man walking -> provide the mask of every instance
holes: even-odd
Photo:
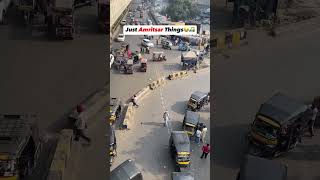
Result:
[[[168,123],[169,117],[168,111],[165,111],[163,115],[164,123],[164,127],[168,127]]]
[[[203,145],[202,150],[203,153],[202,154],[200,158],[202,159],[204,157],[206,159],[208,154],[210,153],[210,146],[208,143],[207,145]]]
[[[314,126],[315,122],[318,112],[318,108],[313,104],[311,108],[312,108],[312,115],[309,121],[308,126],[309,124],[309,128],[310,136],[313,137],[314,135]]]
[[[195,135],[195,141],[198,145],[200,143],[201,131],[198,129],[197,128]]]
[[[135,94],[132,99],[133,106],[139,107],[139,105],[137,103],[137,98]]]
[[[84,131],[87,127],[87,125],[84,119],[80,116],[78,116],[78,118],[75,124],[75,140],[78,141],[79,139],[79,137],[81,137],[89,143],[91,143],[91,139],[84,134]]]
[[[205,142],[205,138],[207,131],[207,127],[204,125],[201,132],[201,140],[204,144]]]

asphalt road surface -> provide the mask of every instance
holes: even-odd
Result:
[[[169,134],[170,130],[181,130],[182,121],[183,119],[187,101],[192,93],[192,92],[197,91],[207,92],[210,91],[210,73],[208,68],[207,70],[190,76],[180,80],[170,81],[164,86],[155,90],[142,100],[139,107],[135,111],[134,120],[130,124],[130,130],[126,131],[120,130],[116,130],[118,146],[117,150],[118,154],[111,168],[111,170],[127,159],[134,159],[141,170],[145,179],[160,180],[169,180],[174,169],[174,163],[170,157],[169,146]],[[195,175],[195,179],[210,180],[210,154],[208,159],[200,159],[202,143],[197,146],[192,140],[191,144],[192,152],[192,160],[191,170]],[[210,129],[210,122],[209,118],[210,114],[210,106],[206,106],[200,113],[201,119],[200,121],[205,123],[208,127]],[[163,113],[167,109],[170,117],[169,128],[164,127],[163,120]],[[206,136],[206,142],[210,142],[210,136]],[[210,130],[208,132],[210,135]]]
[[[298,24],[293,26],[297,29],[286,33],[275,39],[266,36],[264,32],[249,32],[249,45],[244,47],[227,52],[230,58],[224,58],[227,56],[219,56],[215,57],[214,70],[215,112],[215,122],[213,126],[214,153],[213,170],[213,175],[214,179],[235,179],[240,164],[243,157],[245,134],[249,130],[249,125],[253,120],[259,106],[276,92],[279,91],[294,97],[303,102],[310,101],[314,96],[319,95],[320,86],[317,82],[317,78],[320,74],[319,69],[320,64],[319,59],[319,52],[320,26],[313,25],[311,26]],[[303,143],[298,145],[296,149],[284,156],[275,160],[288,164],[288,175],[290,180],[315,180],[320,178],[319,168],[320,166],[320,132],[317,128],[316,136],[311,139],[307,134],[303,139]]]
[[[66,121],[66,116],[71,110],[76,105],[96,90],[104,85],[109,77],[109,75],[106,70],[106,56],[107,38],[104,34],[98,33],[97,18],[97,7],[95,5],[91,7],[83,7],[76,10],[76,22],[78,31],[73,41],[50,41],[43,36],[32,37],[30,32],[20,25],[15,15],[14,11],[11,13],[9,25],[0,26],[0,55],[1,59],[0,70],[1,75],[0,79],[1,83],[0,104],[1,113],[37,113],[40,119],[38,123],[41,129],[47,132],[55,132],[63,127]],[[31,179],[36,179],[40,177],[34,177]]]

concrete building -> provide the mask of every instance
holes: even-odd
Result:
[[[122,19],[124,14],[132,0],[110,0],[110,33],[113,34],[113,33],[118,25],[119,25],[119,23]]]

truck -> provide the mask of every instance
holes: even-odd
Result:
[[[109,13],[108,9],[110,2],[109,0],[99,0],[98,3],[98,23],[100,28],[102,32],[107,33],[105,34],[109,33],[109,21],[108,19]]]
[[[74,31],[75,31],[74,24],[74,0],[54,0],[49,4],[48,17],[48,32],[50,36],[55,38],[58,39],[73,39]]]

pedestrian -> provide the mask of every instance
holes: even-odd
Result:
[[[164,127],[168,127],[168,123],[169,117],[168,111],[165,111],[163,115],[164,123]]]
[[[89,143],[91,143],[91,139],[85,135],[84,131],[87,127],[87,124],[85,120],[80,116],[78,116],[78,118],[75,124],[75,140],[78,141],[80,136],[82,138],[85,140]]]
[[[308,123],[309,129],[308,127],[310,134],[310,136],[313,137],[314,135],[314,126],[315,122],[318,112],[318,108],[313,104],[311,108],[312,108],[312,115]]]
[[[195,133],[195,143],[199,144],[200,143],[201,133],[201,132],[198,128]]]
[[[210,153],[210,145],[208,144],[204,145],[203,144],[202,151],[203,152],[200,158],[202,159],[204,157],[206,159],[208,154]]]
[[[140,52],[142,53],[143,52],[143,48],[141,46],[140,48]]]
[[[158,46],[159,42],[159,39],[156,39],[156,43]]]
[[[301,139],[302,133],[302,128],[300,124],[299,124],[294,128],[293,133],[293,139],[294,141],[292,142],[297,142],[302,143],[302,137]]]
[[[133,106],[139,107],[139,105],[137,103],[137,98],[135,94],[132,99]]]
[[[201,140],[204,144],[205,143],[205,139],[207,131],[207,127],[204,125],[201,132]]]

